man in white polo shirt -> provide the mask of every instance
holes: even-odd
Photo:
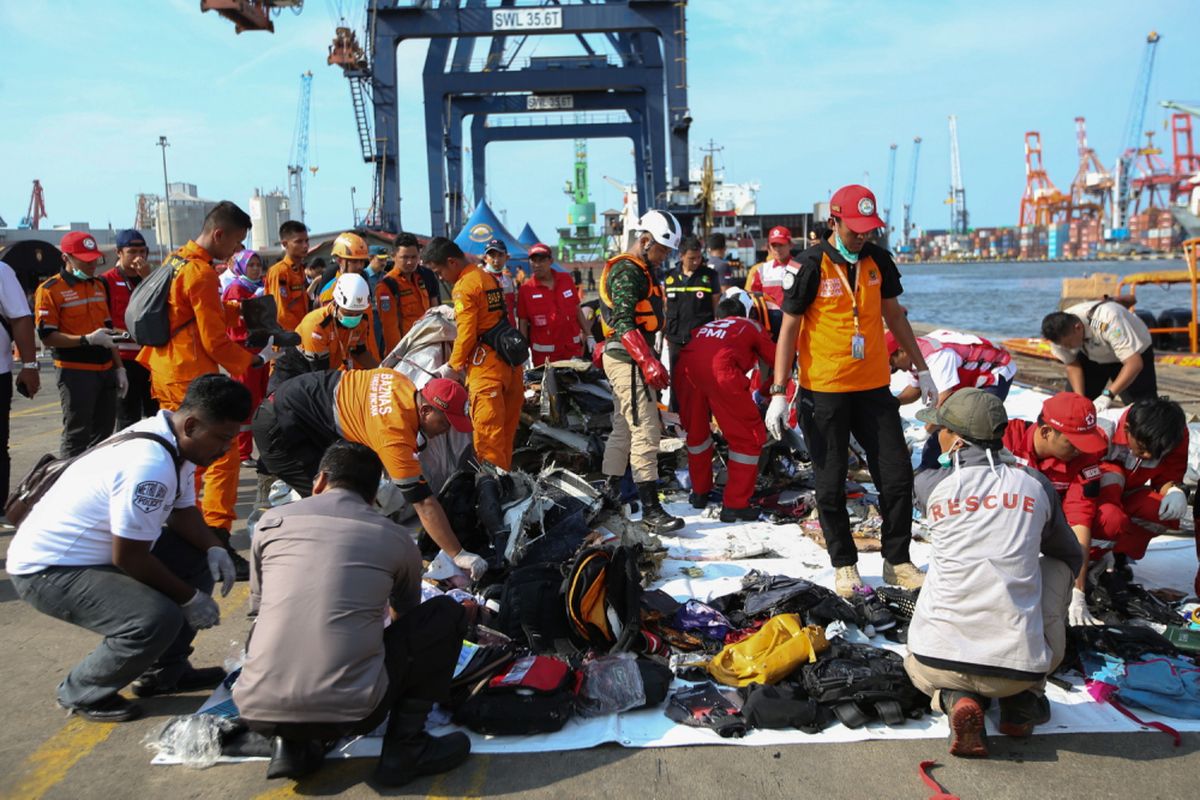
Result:
[[[1146,324],[1122,304],[1108,300],[1081,303],[1047,315],[1042,321],[1042,336],[1051,342],[1051,351],[1064,365],[1071,390],[1093,400],[1097,412],[1107,410],[1117,395],[1127,406],[1141,399],[1154,399],[1158,396],[1152,337]]]
[[[228,450],[250,411],[250,392],[227,376],[207,374],[193,380],[177,412],[161,411],[84,454],[68,467],[23,520],[9,548],[6,569],[19,596],[38,611],[106,636],[97,648],[71,670],[58,688],[58,704],[76,714],[95,721],[124,721],[140,717],[142,709],[117,693],[132,680],[134,693],[143,696],[212,688],[224,678],[223,669],[192,669],[187,660],[196,631],[219,624],[219,609],[211,594],[215,580],[222,580],[222,594],[227,594],[235,581],[235,568],[225,548],[209,530],[195,502],[194,468],[211,464]]]

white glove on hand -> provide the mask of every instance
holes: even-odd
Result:
[[[1187,501],[1186,494],[1183,489],[1177,486],[1172,486],[1163,496],[1158,513],[1161,521],[1172,521],[1182,519],[1187,510]]]
[[[456,566],[468,573],[473,581],[478,580],[487,572],[488,566],[487,561],[478,555],[463,549],[458,554],[453,557],[453,561]]]
[[[116,344],[109,329],[103,328],[99,328],[83,337],[89,345],[111,348]]]
[[[932,407],[936,405],[939,393],[935,383],[928,370],[924,370],[917,373],[918,384],[922,400],[926,407]]]
[[[221,583],[221,596],[227,596],[236,582],[236,568],[229,553],[223,546],[209,547],[206,553],[207,561],[213,581]]]
[[[1109,395],[1102,394],[1093,401],[1096,412],[1101,412],[1110,408],[1113,402],[1113,398]]]
[[[127,370],[123,367],[116,369],[117,391],[117,398],[124,399],[128,393],[129,385],[127,374]]]
[[[271,363],[282,355],[283,350],[273,345],[273,336],[268,338],[267,342],[258,355],[262,360],[264,365]]]
[[[435,376],[439,378],[449,379],[461,383],[463,379],[462,373],[456,370],[447,362],[439,367],[435,371]]]
[[[1072,595],[1068,610],[1068,621],[1070,626],[1092,626],[1103,625],[1102,621],[1095,618],[1087,607],[1085,593],[1077,587],[1072,587]]]
[[[785,426],[786,428],[789,405],[786,395],[778,394],[772,396],[767,411],[765,421],[768,432],[776,439],[782,439]]]
[[[200,630],[212,627],[220,623],[220,610],[212,596],[197,589],[191,600],[181,606],[187,624],[194,630]]]

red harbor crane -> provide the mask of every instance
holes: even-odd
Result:
[[[1057,188],[1046,173],[1043,162],[1040,133],[1035,131],[1025,133],[1025,157],[1026,187],[1020,203],[1019,225],[1024,226],[1057,224],[1067,221],[1071,199]]]
[[[42,219],[46,218],[47,214],[44,202],[43,189],[40,180],[34,179],[28,211],[26,216],[21,219],[17,228],[21,229],[38,230]]]
[[[303,9],[303,0],[201,0],[201,12],[215,11],[221,16],[234,23],[237,32],[264,30],[273,33],[274,26],[270,16],[283,8],[290,8],[297,14]]]

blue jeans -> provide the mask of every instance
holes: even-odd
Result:
[[[67,707],[90,706],[112,695],[142,675],[153,676],[160,685],[173,685],[187,668],[195,631],[186,625],[179,605],[162,593],[134,579],[115,566],[51,567],[34,574],[9,576],[20,598],[39,611],[106,637],[93,651],[74,667],[58,687],[58,700]],[[204,554],[166,529],[151,551],[174,574],[200,591],[212,592],[213,582]]]

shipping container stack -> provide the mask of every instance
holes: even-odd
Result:
[[[1152,208],[1131,217],[1129,221],[1130,240],[1156,252],[1165,253],[1170,252],[1178,246],[1178,233],[1170,212],[1164,209]]]

